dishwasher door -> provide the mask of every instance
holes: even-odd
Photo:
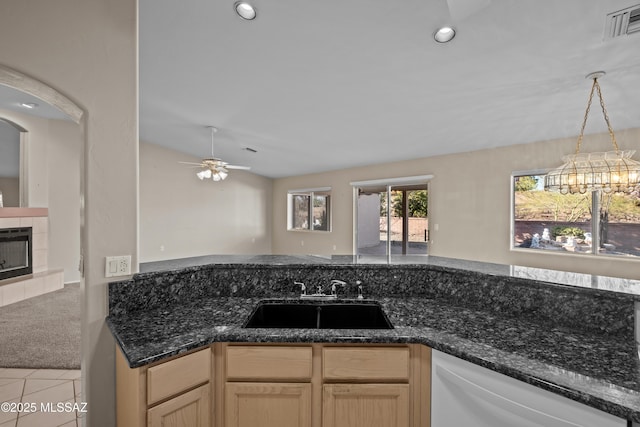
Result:
[[[512,378],[435,350],[432,353],[432,404],[431,427],[616,427],[627,427],[627,421],[622,419]]]

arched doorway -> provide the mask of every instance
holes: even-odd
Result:
[[[43,210],[50,212],[53,207],[48,199],[44,204],[42,194],[46,194],[57,179],[59,184],[70,185],[66,173],[69,168],[75,168],[75,188],[70,191],[77,193],[74,207],[57,218],[73,215],[75,220],[73,230],[77,243],[74,248],[75,254],[75,266],[64,266],[64,270],[73,270],[79,283],[83,280],[77,268],[81,255],[81,228],[83,213],[80,202],[82,185],[83,153],[85,142],[85,128],[83,111],[72,101],[56,90],[15,70],[0,66],[0,87],[11,89],[37,99],[41,105],[46,105],[58,111],[66,120],[62,123],[55,123],[50,119],[35,118],[31,119],[25,114],[0,109],[0,115],[5,123],[9,123],[20,132],[20,202],[14,207],[5,207],[0,210],[14,209],[21,212],[5,212],[4,217],[21,224],[28,220],[34,211]],[[29,376],[33,383],[47,381],[62,386],[71,387],[73,399],[79,392],[79,381],[74,381],[77,377],[62,377],[62,373],[50,370],[35,369]],[[74,135],[73,156],[75,163],[70,161],[70,167],[60,165],[58,156],[64,156],[57,146],[48,153],[42,150],[44,144],[51,144],[53,140],[62,140],[68,137],[70,133]],[[68,244],[51,235],[52,232],[66,227],[57,227],[58,222],[46,223],[48,245],[56,239],[60,245]],[[78,317],[84,300],[78,293],[85,287],[78,283],[75,291],[76,310]],[[49,161],[58,167],[51,167],[52,173],[46,173],[43,177],[41,168],[48,169],[45,157],[50,157]],[[49,270],[34,272],[33,277],[48,277]],[[24,387],[22,398],[25,399],[28,391],[38,393],[33,385],[29,391]],[[58,205],[66,198],[63,194],[56,197]],[[78,342],[77,351],[79,364],[81,347]],[[47,215],[45,221],[55,221]],[[41,175],[35,175],[33,168]],[[37,246],[34,238],[33,249]],[[42,342],[33,344],[44,346]],[[34,296],[31,301],[40,297]],[[34,231],[36,220],[34,215]],[[0,372],[4,370],[0,364]],[[41,190],[44,185],[46,190]]]

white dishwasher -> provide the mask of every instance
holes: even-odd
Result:
[[[538,388],[512,378],[438,351],[434,350],[432,354],[432,404],[431,427],[606,427],[627,427],[627,421],[553,393]]]

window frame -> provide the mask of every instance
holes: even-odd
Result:
[[[388,213],[391,209],[391,191],[398,187],[423,185],[429,193],[431,185],[431,181],[435,176],[432,174],[424,175],[377,179],[360,181],[354,181],[350,182],[353,192],[353,208],[354,214],[352,250],[355,255],[361,258],[358,245],[359,238],[358,231],[358,219],[359,215],[358,210],[358,199],[360,190],[385,188],[387,198],[386,209]],[[391,239],[389,239],[389,231],[391,228],[391,216],[387,214],[387,234],[385,254],[387,263],[391,263],[391,259],[397,255],[392,255],[391,244]],[[423,255],[429,255],[430,249],[432,242],[430,230],[428,228],[427,233],[428,239],[427,252]],[[403,257],[408,255],[399,255]],[[429,228],[431,223],[429,222]]]
[[[287,231],[304,232],[328,233],[332,231],[332,204],[331,187],[318,187],[316,188],[296,189],[287,191]],[[307,221],[309,228],[294,228],[294,200],[295,196],[301,196],[308,197],[309,199],[307,215]],[[326,229],[318,229],[314,228],[313,216],[314,198],[319,196],[325,196],[325,202],[326,218],[327,222]]]
[[[636,261],[640,260],[639,256],[633,256],[626,257],[619,254],[605,253],[599,252],[600,244],[600,222],[596,214],[595,218],[593,212],[599,212],[601,205],[601,195],[599,191],[595,190],[591,192],[591,207],[590,228],[592,243],[589,251],[572,252],[568,251],[547,251],[515,246],[515,208],[515,178],[525,176],[538,176],[542,178],[553,169],[533,169],[535,170],[513,171],[510,175],[510,242],[509,246],[511,251],[531,253],[542,253],[565,256],[568,255],[588,256],[607,257],[617,259],[627,259]]]

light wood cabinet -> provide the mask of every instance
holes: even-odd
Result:
[[[133,369],[129,368],[126,360],[119,349],[116,355],[116,384],[117,426],[125,427],[210,427],[212,416],[211,383],[210,385],[212,365],[211,348],[207,348],[167,361]]]
[[[211,346],[168,361],[134,369],[128,367],[126,360],[118,349],[116,359],[117,421],[119,427],[362,427],[430,427],[430,348],[421,345],[325,344],[248,344],[216,343]]]
[[[220,348],[216,353],[224,355],[224,402],[219,402],[224,408],[225,414],[217,427],[246,427],[258,425],[264,427],[430,427],[430,349],[420,345],[355,345],[309,344],[296,346],[272,344],[219,344]]]
[[[311,384],[281,383],[236,383],[230,382],[226,384],[225,397],[225,427],[311,427]]]
[[[409,384],[329,384],[323,386],[323,427],[410,427]]]
[[[313,350],[311,346],[274,345],[223,345],[220,353],[224,355],[224,368],[223,375],[225,379],[224,394],[224,427],[312,427],[312,398]]]
[[[147,375],[147,403],[151,405],[201,384],[208,382],[211,376],[211,353],[209,349],[200,351],[148,368]]]
[[[148,427],[208,427],[211,425],[210,416],[210,386],[207,384],[173,398],[149,409],[147,413]]]
[[[412,379],[411,364],[411,349],[408,345],[396,347],[323,347],[323,373],[322,427],[403,427],[420,426],[421,419],[416,419],[412,425],[411,418],[410,395]],[[417,375],[413,383],[419,383],[420,379]]]
[[[404,346],[400,347],[323,347],[323,381],[359,381],[374,382],[378,381],[393,382],[408,382],[410,378],[410,348]]]
[[[226,377],[228,381],[258,380],[299,381],[310,381],[312,374],[312,348],[308,346],[293,346],[279,345],[275,346],[253,345],[234,345],[226,347],[225,357],[226,365]]]

